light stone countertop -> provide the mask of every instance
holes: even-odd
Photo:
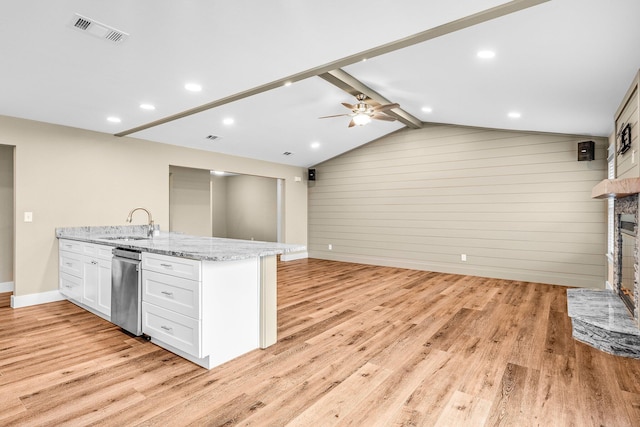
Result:
[[[56,238],[74,240],[117,247],[135,249],[147,252],[198,260],[221,261],[241,260],[254,257],[275,255],[306,250],[305,245],[286,244],[278,243],[209,237],[193,236],[179,233],[162,231],[157,236],[147,237],[148,225],[127,225],[125,226],[69,227],[61,228],[56,228]],[[143,237],[143,240],[123,240],[127,236]],[[123,239],[115,239],[121,236]]]

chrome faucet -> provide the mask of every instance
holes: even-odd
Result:
[[[134,212],[138,210],[142,210],[146,212],[148,216],[148,224],[149,226],[148,235],[150,238],[153,234],[154,230],[154,221],[153,221],[151,213],[145,208],[141,207],[137,207],[133,209],[129,212],[129,213],[126,220],[127,224],[132,222],[132,216]]]

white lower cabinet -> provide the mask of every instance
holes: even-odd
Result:
[[[255,258],[233,261],[199,261],[142,252],[142,332],[151,337],[151,341],[191,361],[209,369],[259,347],[259,258]]]
[[[59,243],[59,289],[61,293],[74,302],[79,303],[96,311],[109,318],[111,313],[111,246],[61,239]]]

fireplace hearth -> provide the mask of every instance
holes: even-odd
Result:
[[[610,283],[611,289],[600,290],[596,289],[570,289],[567,292],[568,314],[572,321],[573,338],[611,354],[640,359],[639,280],[638,264],[639,264],[638,208],[640,188],[640,178],[616,180],[605,180],[593,188],[592,196],[597,198],[614,197],[615,225],[614,223],[613,283]]]

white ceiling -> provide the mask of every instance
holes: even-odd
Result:
[[[349,117],[321,119],[317,117],[349,112],[340,103],[354,103],[354,97],[316,75],[339,67],[380,95],[422,121],[511,129],[607,136],[613,131],[613,115],[640,66],[640,0],[458,0],[404,0],[393,2],[377,0],[326,0],[321,2],[236,0],[184,1],[160,0],[64,0],[52,1],[22,0],[4,3],[0,17],[0,114],[115,134],[119,134],[210,103],[216,107],[129,134],[133,137],[299,166],[311,166],[403,127],[402,122],[374,122],[363,127],[347,128]],[[116,44],[83,33],[70,26],[75,12],[130,34],[126,41]],[[494,49],[496,57],[488,61],[475,57],[479,49]],[[197,94],[183,90],[186,82],[199,82],[204,89]],[[482,22],[508,8],[524,9]],[[155,111],[140,110],[140,103],[154,103]],[[509,111],[519,111],[523,116],[516,120],[506,117]],[[121,117],[121,123],[108,123],[107,116]],[[225,117],[235,118],[232,126],[221,124]],[[213,142],[206,138],[209,134],[221,137]],[[422,112],[424,105],[433,108],[431,113]],[[320,142],[320,148],[312,149],[311,142]]]

